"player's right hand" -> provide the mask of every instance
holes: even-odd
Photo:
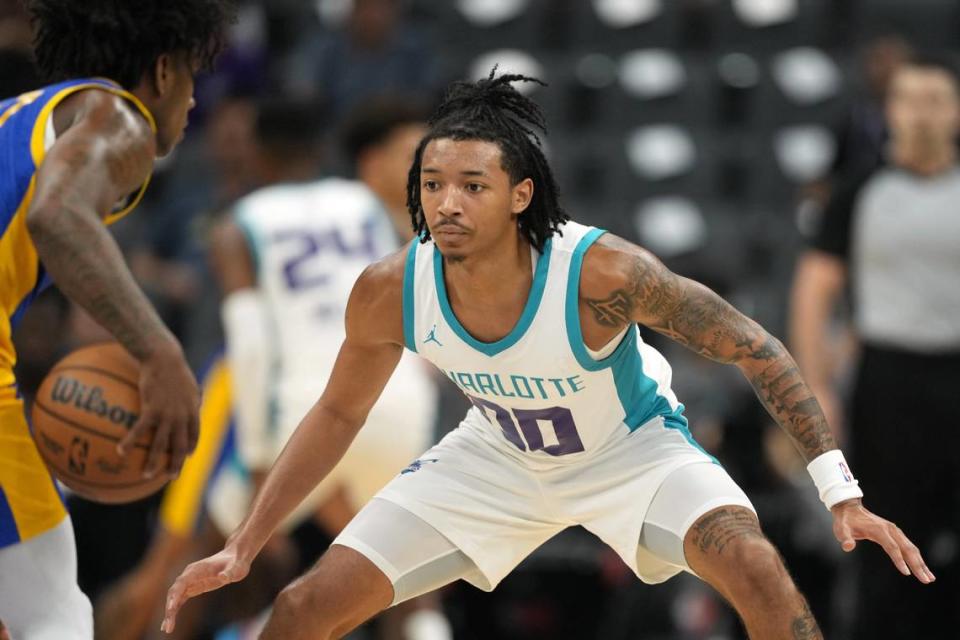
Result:
[[[6,628],[0,619],[0,640],[12,640]]]
[[[174,629],[177,613],[186,601],[201,594],[218,589],[231,583],[241,581],[250,571],[250,562],[241,560],[233,548],[228,546],[217,554],[188,565],[175,581],[168,591],[161,631],[171,634]]]
[[[118,446],[119,454],[124,455],[142,435],[153,433],[151,444],[144,471],[145,477],[152,477],[161,472],[166,472],[175,477],[180,471],[187,455],[195,448],[199,434],[199,418],[200,394],[197,381],[186,362],[178,344],[171,340],[171,345],[157,350],[141,362],[139,385],[141,412],[139,419]],[[169,452],[170,456],[167,468],[162,468],[163,455]]]

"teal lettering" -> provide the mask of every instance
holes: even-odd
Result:
[[[505,397],[515,397],[515,393],[508,393],[504,388],[501,380],[499,374],[494,375],[495,382],[496,380],[497,387],[501,395]]]
[[[572,389],[574,393],[578,392],[584,389],[582,382],[579,375],[567,378],[567,381]],[[580,386],[577,386],[579,382]]]
[[[470,390],[476,393],[481,393],[476,387],[473,382],[473,378],[470,374],[466,373],[458,373],[456,374],[461,386],[465,390]]]
[[[544,378],[534,377],[529,378],[536,383],[541,396],[544,399],[548,399],[548,395],[545,390],[543,386]]]
[[[563,380],[560,378],[550,378],[549,381],[553,383],[561,397],[565,397],[566,393],[562,385]]]
[[[479,388],[479,393],[484,394],[488,391],[497,397],[499,395],[494,387],[492,375],[478,372],[475,377],[477,385]]]
[[[534,397],[532,389],[526,377],[519,375],[511,375],[511,381],[516,392],[519,397],[527,399],[530,399]],[[522,381],[527,393],[523,392],[518,384],[518,380]]]

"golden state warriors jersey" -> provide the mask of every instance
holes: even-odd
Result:
[[[30,303],[49,283],[26,227],[26,216],[34,194],[36,172],[55,137],[52,122],[53,109],[66,98],[79,91],[94,89],[107,91],[125,98],[141,112],[155,131],[156,127],[151,114],[138,99],[107,79],[79,79],[52,85],[0,102],[0,317],[0,388],[14,385],[13,368],[16,359],[11,337],[12,330]],[[146,189],[146,182],[124,208],[109,215],[105,221],[109,224],[119,219],[136,206]]]
[[[13,369],[16,358],[11,338],[12,330],[30,302],[49,282],[26,227],[26,218],[34,193],[37,170],[56,138],[51,116],[57,105],[70,95],[83,90],[102,90],[123,97],[140,111],[155,131],[155,123],[150,113],[135,97],[110,81],[101,79],[80,79],[54,85],[0,102],[0,548],[35,537],[58,525],[66,515],[61,496],[34,443],[15,384]],[[111,213],[105,220],[109,224],[135,208],[146,188],[146,182],[122,209]]]

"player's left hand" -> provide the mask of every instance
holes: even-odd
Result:
[[[936,578],[926,565],[919,550],[895,524],[880,517],[867,510],[858,498],[835,505],[831,510],[834,518],[833,531],[845,552],[850,552],[855,548],[857,540],[869,540],[878,544],[884,549],[900,572],[907,576],[912,574],[924,584],[932,583]]]
[[[216,590],[246,577],[250,570],[250,561],[240,558],[235,548],[228,542],[226,547],[218,553],[188,565],[183,571],[168,591],[164,617],[161,627],[162,631],[169,634],[174,630],[177,613],[186,601],[201,594]]]
[[[0,619],[0,640],[12,640],[6,628]]]

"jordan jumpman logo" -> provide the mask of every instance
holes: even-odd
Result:
[[[430,342],[435,342],[438,346],[443,347],[442,343],[437,339],[435,334],[436,332],[436,325],[433,325],[432,329],[429,332],[427,336],[424,341],[424,345]]]

